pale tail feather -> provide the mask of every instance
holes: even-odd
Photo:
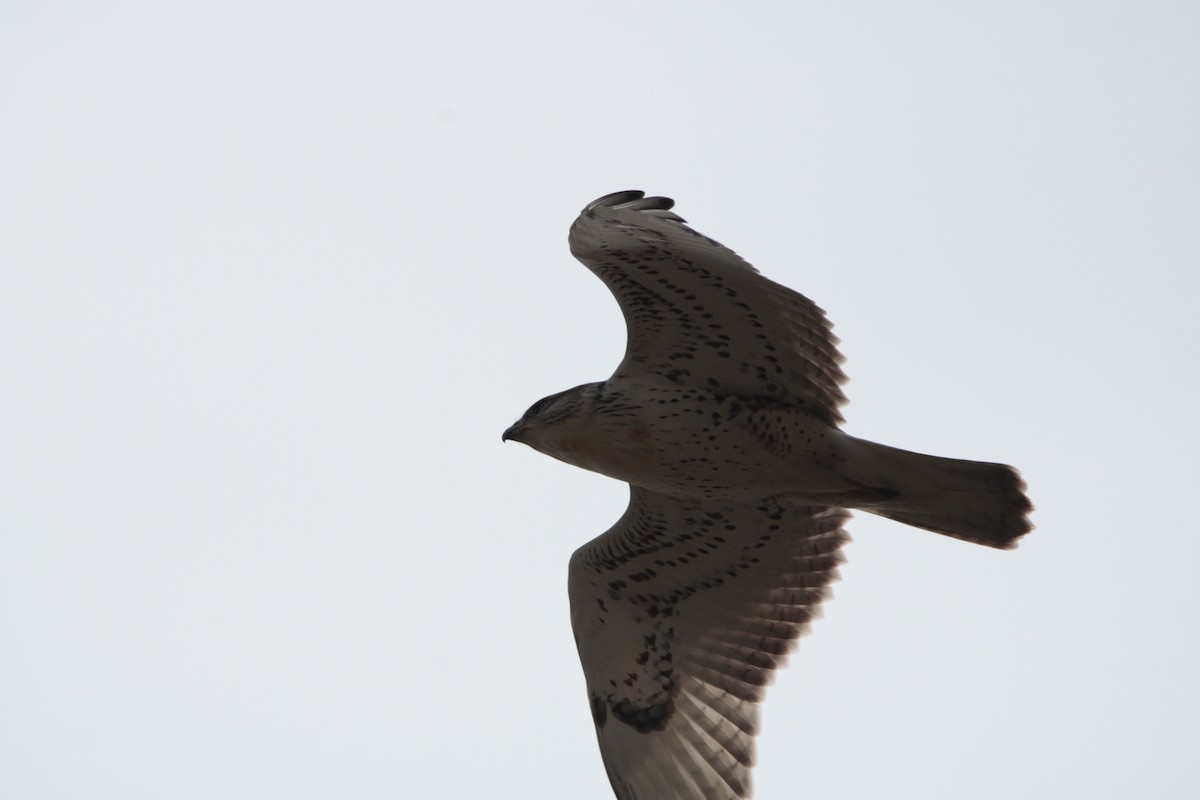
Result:
[[[866,483],[886,496],[864,503],[856,503],[854,507],[904,523],[959,539],[998,548],[1013,548],[1020,537],[1032,529],[1028,516],[1033,507],[1025,494],[1025,484],[1017,470],[1008,465],[929,456],[854,438],[853,445],[865,459],[856,463],[871,465],[862,476]]]

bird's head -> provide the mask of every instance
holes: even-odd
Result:
[[[580,420],[586,407],[586,392],[592,384],[577,387],[545,397],[532,405],[521,418],[502,434],[502,441],[514,440],[528,445],[543,452],[547,452],[545,445],[563,435],[572,423]]]
[[[519,441],[544,454],[573,465],[626,481],[633,466],[647,461],[646,438],[629,435],[636,426],[626,418],[620,418],[604,413],[605,383],[593,383],[580,386],[542,399],[529,408],[520,420],[503,433],[502,439]],[[614,429],[613,420],[620,422]]]

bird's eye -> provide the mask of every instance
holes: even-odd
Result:
[[[527,411],[523,419],[530,419],[536,417],[541,417],[543,422],[549,422],[553,417],[561,416],[562,410],[561,408],[556,409],[555,406],[562,398],[576,390],[567,390],[548,396],[534,403]],[[548,415],[547,416],[547,412],[552,412]]]
[[[531,418],[539,415],[561,395],[556,394],[543,398],[532,405],[525,414],[525,418]]]

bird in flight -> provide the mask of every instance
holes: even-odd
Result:
[[[764,277],[731,250],[686,226],[669,199],[626,190],[597,199],[585,208],[569,232],[570,251],[615,294],[627,324],[627,351],[612,377],[540,399],[504,435],[552,457],[629,483],[631,502],[613,527],[575,551],[568,568],[571,618],[604,764],[618,800],[726,800],[749,797],[759,706],[767,685],[817,611],[837,573],[849,509],[858,509],[969,542],[1009,549],[1030,529],[1028,500],[1019,473],[1010,466],[918,454],[852,437],[839,429],[843,359],[824,312],[804,296]]]

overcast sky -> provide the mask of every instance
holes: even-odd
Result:
[[[1200,388],[1200,7],[1190,2],[847,3],[68,3],[6,1],[0,9],[0,796],[15,798],[609,798],[568,622],[567,557],[620,516],[626,489],[499,437],[538,397],[610,374],[624,350],[624,326],[613,298],[566,250],[567,227],[587,201],[629,187],[674,197],[684,218],[827,309],[848,358],[848,432],[914,450],[1016,464],[1027,477],[1037,528],[1015,552],[995,552],[858,513],[836,596],[768,695],[756,777],[757,798],[1182,798],[1200,794],[1200,536],[1196,515]]]

